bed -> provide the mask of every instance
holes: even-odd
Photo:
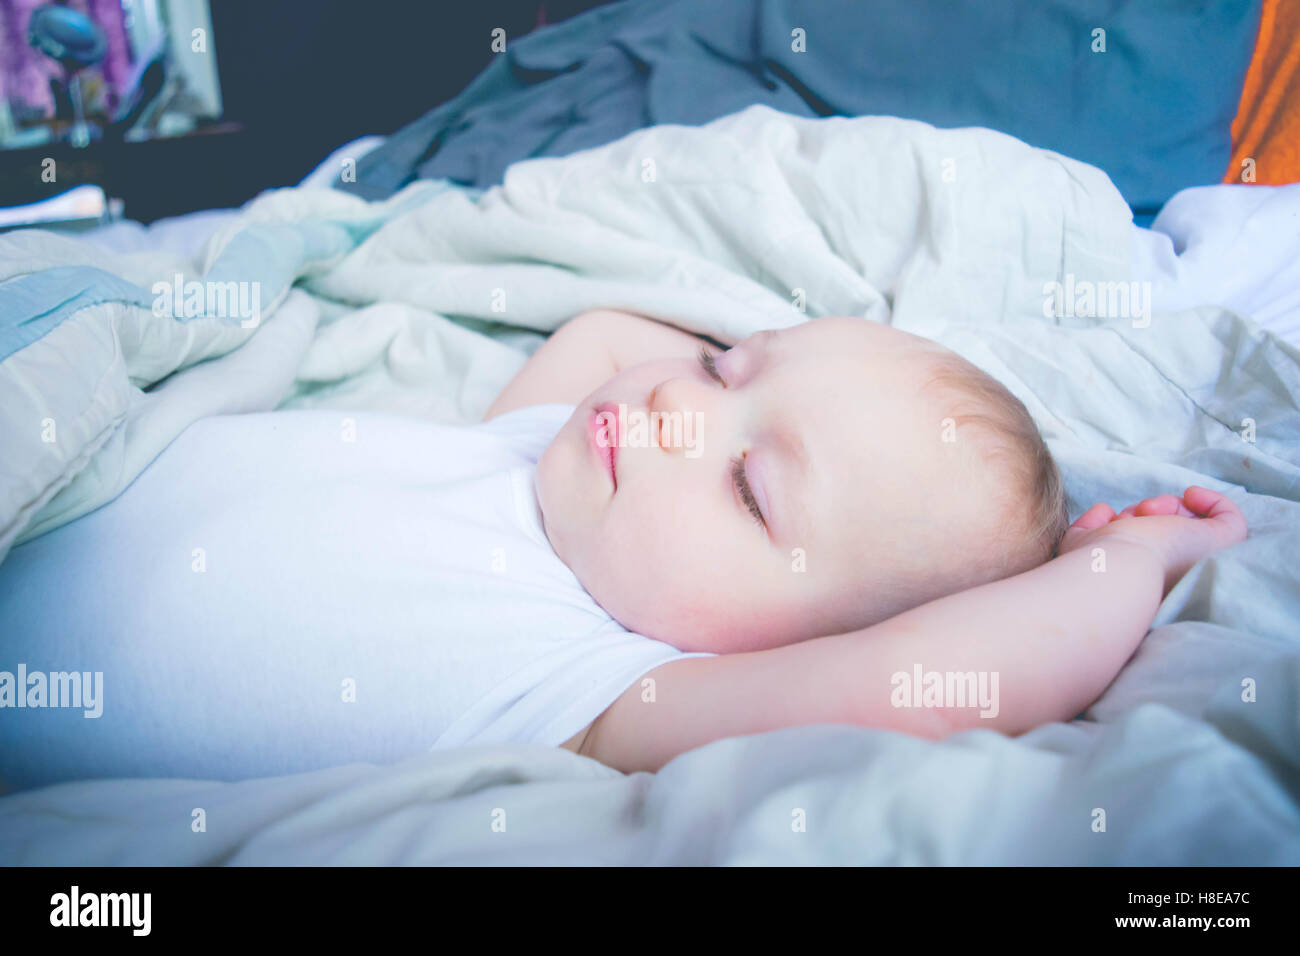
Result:
[[[72,239],[38,231],[0,236],[0,310],[0,555],[109,501],[190,423],[207,414],[284,408],[384,409],[449,422],[473,422],[548,333],[581,310],[609,305],[657,317],[724,342],[817,315],[852,314],[938,339],[1004,381],[1033,412],[1065,474],[1072,518],[1097,499],[1116,504],[1197,483],[1231,494],[1251,524],[1251,539],[1198,565],[1167,597],[1149,635],[1107,692],[1083,714],[1013,739],[977,729],[937,743],[872,729],[824,725],[722,740],[682,755],[655,774],[624,775],[565,750],[507,745],[418,754],[393,765],[353,764],[253,780],[120,779],[64,782],[0,796],[0,862],[23,865],[557,864],[1300,864],[1300,229],[1300,186],[1155,185],[1162,208],[1148,229],[1133,223],[1138,197],[1091,164],[980,126],[950,129],[893,116],[813,117],[757,104],[693,124],[662,123],[591,146],[504,164],[496,185],[409,170],[368,198],[330,187],[341,156],[393,170],[380,141],[348,145],[298,188],[269,192],[245,207]],[[179,318],[157,312],[151,282],[175,274],[259,285],[258,321],[208,308]],[[0,717],[0,752],[19,746]],[[36,424],[59,423],[52,442]]]

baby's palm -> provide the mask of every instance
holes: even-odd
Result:
[[[1066,532],[1059,549],[1060,554],[1101,543],[1108,538],[1118,538],[1148,548],[1157,554],[1164,566],[1166,592],[1198,561],[1207,555],[1245,540],[1247,533],[1246,522],[1237,505],[1224,495],[1199,486],[1191,486],[1181,498],[1168,493],[1130,506],[1117,513],[1104,503],[1096,504],[1077,519]]]

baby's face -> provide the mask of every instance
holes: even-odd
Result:
[[[548,536],[557,553],[601,606],[628,629],[687,650],[730,652],[760,649],[853,629],[911,606],[895,583],[952,558],[933,543],[978,525],[980,489],[955,493],[969,464],[955,444],[941,440],[944,410],[922,392],[931,342],[858,318],[822,318],[778,332],[761,332],[716,356],[716,373],[694,359],[658,360],[627,368],[586,397],[543,454],[538,469],[538,494]]]

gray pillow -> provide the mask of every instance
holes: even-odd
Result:
[[[1107,172],[1134,209],[1146,219],[1179,189],[1221,181],[1230,160],[1230,128],[1254,46],[1261,0],[707,0],[625,0],[509,41],[507,49],[461,95],[404,128],[358,164],[357,181],[339,186],[372,197],[385,196],[414,178],[444,178],[485,188],[500,181],[509,163],[533,156],[557,156],[605,143],[653,123],[701,124],[759,101],[799,116],[893,114],[943,126],[986,126],[1098,166]],[[805,51],[794,50],[796,29],[803,30]]]

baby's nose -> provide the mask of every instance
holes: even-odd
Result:
[[[662,382],[653,389],[648,404],[651,417],[651,432],[655,442],[659,447],[671,453],[686,452],[690,458],[697,454],[705,420],[711,417],[716,410],[715,405],[700,384],[683,378],[672,378]]]

